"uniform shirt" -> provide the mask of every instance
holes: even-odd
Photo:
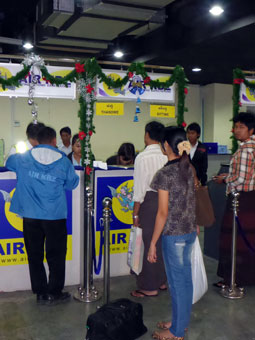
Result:
[[[151,144],[146,147],[142,152],[138,154],[135,160],[134,167],[134,192],[133,201],[141,203],[143,202],[147,191],[154,191],[150,186],[153,177],[157,171],[165,165],[167,161],[167,157],[163,154],[160,148],[159,144]]]
[[[233,190],[242,191],[246,192],[255,190],[255,136],[252,136],[247,140],[241,143],[238,149],[233,156],[231,160],[230,165],[229,173],[225,180],[227,184],[227,193],[229,193]]]
[[[190,156],[191,161],[193,157],[197,148],[198,144],[198,142],[193,146],[191,147],[189,156]]]
[[[176,159],[169,162],[161,169],[157,172],[152,181],[151,186],[152,189],[157,190],[161,189],[169,192],[168,209],[168,216],[163,231],[163,235],[182,235],[194,232],[196,229],[195,202],[195,191],[193,171],[190,166],[188,169],[188,179],[184,184],[180,174],[179,168],[180,164],[180,159]]]
[[[63,152],[67,155],[71,153],[72,151],[72,147],[71,143],[67,148],[62,142],[58,144],[58,149]]]

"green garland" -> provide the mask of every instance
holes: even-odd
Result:
[[[126,85],[133,73],[135,73],[142,76],[144,83],[152,89],[157,89],[161,88],[165,89],[171,86],[175,83],[177,84],[178,103],[177,104],[177,125],[185,127],[184,112],[189,111],[185,107],[185,96],[188,92],[187,85],[188,81],[182,67],[178,65],[174,68],[173,73],[167,80],[163,82],[158,79],[154,80],[150,79],[146,71],[143,63],[132,63],[128,68],[124,77],[114,80],[110,78],[103,72],[96,59],[92,58],[80,63],[76,63],[74,69],[65,76],[61,78],[55,77],[50,74],[45,66],[40,67],[43,79],[57,86],[63,85],[68,86],[68,82],[76,82],[90,85],[97,77],[100,82],[104,82],[108,87],[115,88],[119,88]],[[80,124],[79,128],[81,136],[82,154],[82,163],[86,170],[86,181],[89,181],[89,175],[93,165],[94,156],[91,150],[90,139],[91,135],[95,132],[95,127],[93,126],[94,106],[96,99],[93,91],[90,92],[90,89],[84,90],[84,88],[80,90],[79,102],[80,106],[78,114],[80,120]],[[6,79],[0,77],[0,84],[4,90],[8,86],[13,86],[18,87],[22,84],[19,82],[28,75],[32,65],[27,66],[23,64],[23,69],[14,76]],[[88,118],[87,114],[88,104],[92,113]]]
[[[246,79],[244,74],[242,70],[238,68],[237,68],[233,70],[233,98],[232,96],[233,104],[233,119],[239,114],[240,106],[241,106],[240,99],[240,89],[241,83],[244,83],[246,87],[248,87],[252,89],[255,89],[255,83],[250,82]],[[232,141],[232,154],[235,153],[238,148],[238,144],[237,140],[234,135],[233,133],[231,137]]]

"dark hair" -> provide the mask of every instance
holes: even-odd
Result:
[[[186,134],[185,130],[181,127],[171,126],[165,128],[162,134],[162,138],[161,142],[164,149],[163,143],[166,141],[173,151],[175,155],[179,156],[179,152],[178,147],[177,147],[179,143],[187,140]],[[183,180],[183,182],[187,182],[189,175],[188,171],[187,171],[190,166],[190,162],[187,153],[184,151],[181,157],[180,162],[180,171],[181,177]]]
[[[135,156],[135,148],[133,144],[131,143],[123,143],[119,148],[118,152],[118,156],[122,156],[124,161],[134,160]]]
[[[63,127],[62,129],[61,127],[60,133],[60,137],[63,132],[64,134],[64,132],[69,134],[70,136],[71,134],[71,129],[68,127]]]
[[[240,122],[244,124],[248,127],[248,130],[254,129],[254,133],[255,131],[255,115],[253,113],[245,112],[240,112],[238,115],[233,118],[233,122],[234,124],[238,122]]]
[[[39,144],[50,144],[56,136],[56,132],[53,128],[49,127],[45,126],[47,127],[42,128],[38,134],[38,140]]]
[[[161,135],[164,128],[164,125],[156,121],[153,121],[147,124],[146,123],[145,129],[145,133],[147,132],[152,140],[160,142],[161,140]]]
[[[201,129],[199,124],[195,122],[194,122],[190,124],[189,124],[187,128],[187,132],[188,130],[197,132],[197,133],[200,137],[201,131]]]
[[[75,141],[79,140],[79,136],[80,135],[76,134],[72,137],[72,146],[77,142]]]
[[[37,140],[37,137],[40,130],[46,126],[44,124],[39,122],[35,123],[32,122],[27,126],[26,133],[28,139],[33,139]]]

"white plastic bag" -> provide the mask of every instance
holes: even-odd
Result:
[[[203,295],[205,294],[208,289],[208,284],[207,277],[204,264],[202,252],[200,246],[199,240],[197,236],[193,246],[191,257],[192,272],[193,292],[193,304],[200,300]]]
[[[132,226],[130,231],[129,246],[127,259],[127,263],[131,270],[138,275],[142,270],[144,251],[144,245],[142,237],[142,230],[141,228]]]

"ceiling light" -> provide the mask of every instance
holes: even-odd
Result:
[[[34,46],[29,42],[27,42],[23,44],[23,47],[28,50],[32,49]]]
[[[124,56],[122,55],[124,55],[122,51],[118,50],[114,53],[114,55],[116,58],[120,58]]]
[[[224,10],[221,6],[217,5],[216,5],[212,7],[209,11],[212,15],[217,16],[221,15],[224,11]]]
[[[201,70],[201,68],[197,67],[195,67],[191,70],[194,72],[200,72]]]

